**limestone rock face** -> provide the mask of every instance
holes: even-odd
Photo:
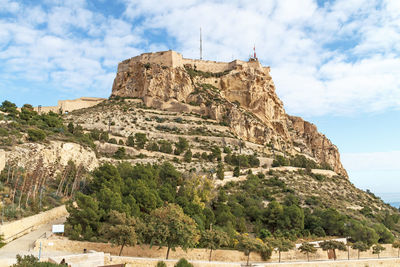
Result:
[[[173,51],[144,54],[121,62],[113,85],[112,96],[141,98],[147,106],[165,110],[198,113],[229,125],[233,133],[242,139],[260,144],[271,145],[276,149],[293,154],[299,153],[304,154],[312,158],[320,164],[328,164],[340,175],[348,176],[340,161],[340,157],[337,147],[331,143],[329,139],[317,131],[316,126],[299,118],[287,115],[284,109],[283,104],[276,94],[274,84],[269,72],[269,67],[263,67],[256,59],[248,62],[235,60],[229,63],[184,59],[181,55]]]
[[[81,164],[89,171],[94,169],[100,165],[96,157],[95,152],[80,145],[75,143],[67,143],[56,141],[52,141],[48,144],[26,143],[19,145],[13,147],[11,151],[6,151],[7,165],[22,167],[29,170],[35,169],[38,162],[43,162],[43,166],[50,168],[59,168],[67,165],[69,160],[72,160],[77,166]]]
[[[333,167],[335,172],[347,177],[348,175],[346,171],[343,167],[340,160],[340,155],[338,150],[336,146],[324,135],[318,132],[317,127],[313,124],[309,122],[303,120],[302,118],[288,115],[290,121],[294,130],[293,139],[294,141],[298,140],[300,142],[296,144],[303,150],[301,152],[305,153],[326,163]]]
[[[173,98],[179,101],[184,101],[193,90],[192,83],[190,77],[183,68],[172,68],[162,67],[156,64],[147,65],[140,62],[133,61],[129,63],[128,70],[123,72],[118,72],[114,81],[112,93],[114,96],[127,97],[136,97],[140,98],[147,97],[154,97],[165,101],[171,98]]]

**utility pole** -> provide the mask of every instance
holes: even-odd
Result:
[[[109,119],[108,128],[108,132],[111,133],[111,122],[112,120],[110,115]]]
[[[200,60],[202,60],[202,30],[200,26]]]

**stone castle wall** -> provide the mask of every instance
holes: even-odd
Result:
[[[143,64],[149,63],[152,64],[158,64],[162,66],[170,67],[174,68],[179,67],[183,67],[189,65],[193,68],[195,68],[200,71],[216,73],[234,69],[238,66],[245,67],[250,67],[262,69],[264,71],[269,73],[270,67],[264,67],[257,61],[251,61],[247,62],[239,60],[235,60],[231,62],[221,62],[205,60],[193,59],[189,59],[183,58],[182,54],[175,51],[170,50],[168,51],[157,52],[151,53],[145,53],[135,57],[126,60],[119,63],[118,68],[118,72],[123,72],[128,71],[132,63],[133,64],[139,62]]]
[[[56,113],[60,112],[62,113],[69,112],[80,109],[91,107],[100,103],[104,101],[106,99],[102,98],[86,97],[82,97],[77,99],[71,100],[59,100],[57,106],[52,106],[34,107],[34,110],[39,113],[47,113],[51,111]]]

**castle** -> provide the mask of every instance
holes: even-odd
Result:
[[[40,114],[43,113],[47,113],[51,111],[57,113],[63,113],[70,112],[74,110],[91,107],[100,103],[107,99],[104,98],[88,97],[82,97],[77,99],[71,100],[59,100],[57,106],[42,106],[34,107],[34,110]]]
[[[263,67],[258,60],[251,60],[247,61],[236,60],[229,62],[221,62],[204,60],[192,59],[183,58],[182,54],[175,51],[169,50],[170,51],[165,51],[150,53],[144,53],[138,56],[122,61],[118,66],[118,72],[123,72],[127,71],[130,67],[130,65],[135,63],[140,62],[144,64],[149,63],[158,64],[162,66],[175,68],[180,67],[190,67],[199,71],[217,73],[226,71],[231,70],[237,68],[245,68],[249,67],[261,70],[267,73],[271,72],[270,71],[270,67]]]

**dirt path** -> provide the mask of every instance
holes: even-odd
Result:
[[[38,257],[38,252],[33,251],[34,244],[37,239],[42,238],[51,234],[53,224],[63,224],[67,217],[63,217],[56,220],[50,222],[40,227],[36,230],[29,233],[9,243],[0,249],[0,266],[8,266],[12,264],[16,263],[16,254],[25,255],[29,255],[31,254]],[[40,255],[46,258],[50,256],[66,255],[72,253],[54,252],[45,252]]]

